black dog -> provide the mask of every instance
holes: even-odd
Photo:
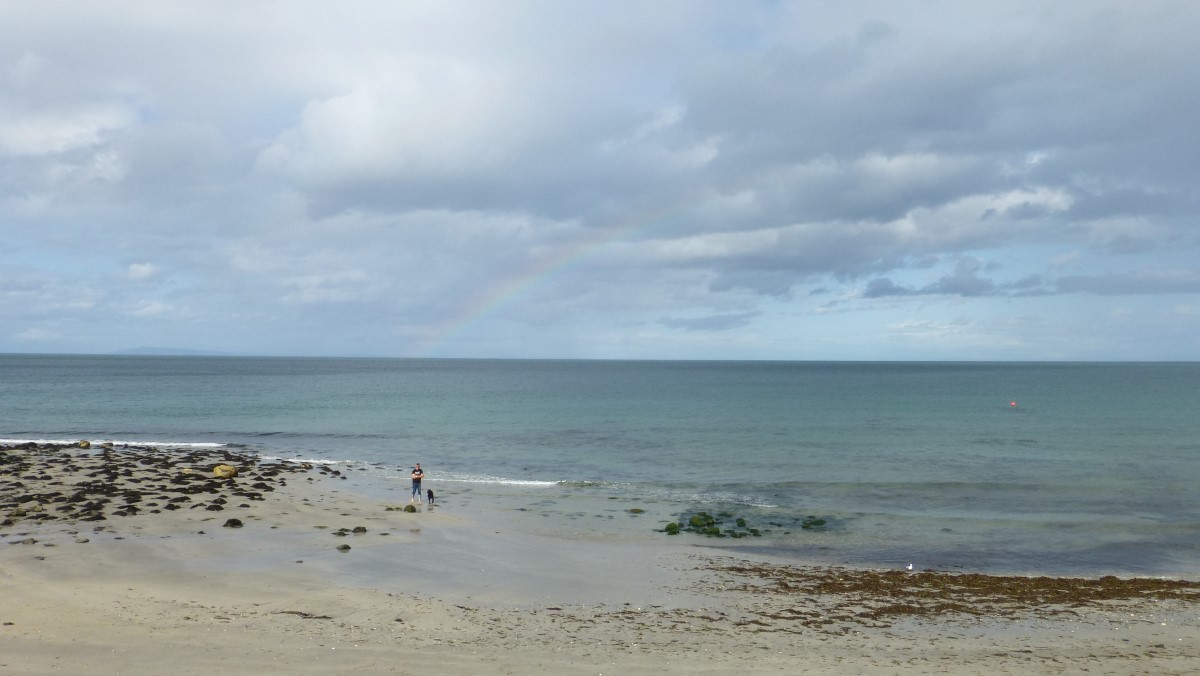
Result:
[[[433,489],[427,489],[427,504],[433,505],[435,501],[435,495]]]

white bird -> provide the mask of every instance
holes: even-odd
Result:
[[[913,564],[911,563],[906,566],[906,569],[910,571],[913,570]]]

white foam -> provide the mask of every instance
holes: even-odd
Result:
[[[437,478],[440,481],[460,483],[488,484],[522,486],[548,487],[557,485],[561,482],[555,481],[512,479],[487,475],[461,474],[452,474],[439,474]]]
[[[347,465],[364,464],[358,461],[348,460],[341,460],[319,459],[312,458],[308,459],[296,457],[286,457],[266,455],[262,455],[260,459],[265,460],[298,463],[305,463],[315,465]]]

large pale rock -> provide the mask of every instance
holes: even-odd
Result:
[[[222,464],[214,467],[213,470],[214,477],[224,479],[236,477],[239,471],[234,467],[229,465]]]

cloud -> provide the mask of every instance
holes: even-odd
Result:
[[[369,297],[371,292],[368,276],[360,270],[326,272],[284,277],[281,281],[283,287],[288,290],[283,297],[284,302],[296,302],[308,304],[317,303],[337,303],[363,300]]]
[[[1062,293],[1078,293],[1102,295],[1192,294],[1200,293],[1200,273],[1194,269],[1175,269],[1116,273],[1094,276],[1065,276],[1058,279],[1056,283],[1057,290]]]
[[[662,319],[661,324],[674,328],[678,328],[691,331],[724,331],[748,326],[759,313],[755,312],[745,313],[727,314],[685,319]]]
[[[142,301],[129,310],[129,314],[135,317],[156,317],[174,312],[176,309],[169,304],[158,301]]]
[[[149,279],[157,275],[158,271],[154,265],[149,263],[133,263],[128,266],[126,274],[130,280],[141,281]]]
[[[864,298],[880,298],[892,296],[900,296],[911,295],[917,292],[912,290],[898,285],[890,279],[886,278],[877,278],[870,281],[867,285],[863,295]]]
[[[78,5],[54,1],[0,5],[0,322],[79,340],[72,350],[105,350],[196,336],[214,351],[410,354],[443,348],[464,355],[728,355],[722,342],[756,358],[812,356],[794,335],[878,335],[858,356],[886,358],[895,347],[883,327],[1005,326],[1002,339],[945,330],[966,355],[992,356],[1033,344],[1069,350],[1067,304],[1107,317],[1119,298],[1137,297],[1184,336],[1200,324],[1171,308],[1196,306],[1200,160],[1199,49],[1189,33],[1200,9],[1173,1],[1069,3],[1034,7],[999,2],[735,3],[389,3],[248,2],[229,13],[179,2]],[[1087,355],[1143,352],[1145,341],[1115,331]],[[116,314],[128,324],[100,335],[87,327]],[[830,340],[829,357],[847,357],[845,341]],[[1005,324],[1005,313],[1044,320]]]
[[[105,134],[129,125],[133,117],[130,111],[120,106],[106,105],[91,105],[72,110],[57,111],[52,113],[22,114],[11,111],[0,112],[0,151],[18,156],[25,155],[40,156],[64,153],[75,149],[99,145]]]
[[[990,280],[979,277],[979,273],[985,266],[983,262],[977,259],[968,257],[959,260],[953,273],[943,277],[927,288],[926,292],[966,296],[976,296],[989,295],[995,291],[995,284]]]

